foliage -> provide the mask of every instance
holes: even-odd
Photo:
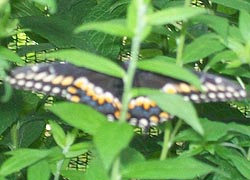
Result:
[[[186,70],[194,67],[217,74],[222,74],[239,81],[242,85],[249,79],[250,47],[249,31],[250,3],[246,0],[157,0],[153,1],[145,0],[98,0],[81,1],[77,0],[36,0],[10,1],[6,0],[0,2],[0,36],[1,40],[0,55],[0,76],[3,80],[6,76],[5,70],[15,65],[23,65],[27,62],[31,63],[57,59],[68,61],[77,65],[87,67],[109,75],[123,78],[125,83],[123,101],[123,107],[126,107],[131,96],[141,94],[147,94],[153,99],[165,110],[177,116],[174,120],[166,123],[159,127],[159,134],[144,135],[136,134],[131,126],[124,122],[127,108],[123,108],[123,115],[119,123],[108,123],[106,117],[86,105],[63,102],[55,97],[53,105],[50,97],[29,92],[13,90],[3,81],[0,85],[1,96],[0,111],[0,179],[39,179],[43,180],[50,179],[56,180],[60,178],[93,180],[94,179],[111,180],[128,179],[220,179],[224,180],[237,179],[250,179],[250,131],[247,112],[249,105],[247,100],[240,102],[200,104],[193,106],[190,102],[185,102],[178,96],[163,95],[155,91],[140,90],[131,88],[133,76],[137,67],[188,81],[199,89],[200,83]],[[70,159],[81,155],[87,152],[91,152],[91,158],[85,171],[72,170],[68,168]],[[131,51],[131,62],[127,73],[118,65],[117,58],[120,52]],[[125,45],[120,45],[124,36],[128,38]],[[52,130],[48,132],[44,127],[49,123]],[[145,60],[137,63],[139,55]],[[30,40],[18,42],[27,36]]]

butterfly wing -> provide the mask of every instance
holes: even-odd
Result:
[[[23,67],[14,69],[9,76],[8,80],[12,86],[18,89],[31,90],[41,92],[52,95],[60,96],[74,102],[86,104],[107,115],[110,120],[119,119],[121,108],[121,104],[120,100],[122,95],[123,83],[121,79],[110,76],[87,69],[86,68],[78,67],[68,63],[46,63],[32,66]],[[201,80],[203,92],[199,91],[193,86],[185,82],[150,72],[138,70],[136,73],[133,84],[136,87],[142,87],[159,89],[166,93],[177,94],[183,95],[186,100],[190,100],[196,103],[202,102],[236,100],[241,99],[246,97],[246,92],[237,84],[227,79],[215,75],[204,73],[194,72]],[[173,117],[166,112],[163,112],[157,105],[157,104],[146,97],[141,96],[131,99],[129,104],[128,117],[127,119],[130,124],[145,128],[150,126],[154,126]]]
[[[200,79],[202,86],[202,92],[192,85],[183,81],[164,76],[158,74],[145,71],[138,71],[135,80],[134,85],[138,87],[144,87],[157,89],[161,89],[163,92],[171,94],[178,94],[183,95],[185,100],[189,100],[196,103],[205,102],[219,102],[233,100],[240,100],[246,98],[247,94],[245,90],[238,84],[234,83],[234,82],[223,77],[207,73],[197,72],[192,72]]]
[[[82,67],[78,67],[73,65],[69,63],[59,62],[54,63],[43,63],[31,66],[22,67],[14,69],[10,74],[8,80],[11,85],[17,89],[31,90],[34,91],[41,92],[46,94],[58,96],[66,98],[68,100],[79,103],[84,103],[91,106],[97,110],[107,115],[112,119],[114,114],[118,111],[120,111],[121,104],[119,100],[121,94],[123,83],[121,79],[110,76],[87,69]]]

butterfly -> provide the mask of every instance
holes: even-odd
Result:
[[[121,101],[123,90],[123,80],[119,78],[111,76],[82,67],[79,67],[69,63],[61,62],[55,62],[51,63],[42,63],[30,66],[16,68],[11,71],[7,80],[15,89],[30,90],[40,92],[50,95],[62,97],[70,101],[77,103],[83,103],[88,105],[100,112],[106,115],[109,120],[112,121],[119,119],[121,111]],[[155,73],[138,69],[135,74],[133,83],[133,87],[140,87],[158,89],[166,93],[182,95],[185,100],[189,100],[195,103],[236,100],[244,99],[247,95],[246,91],[239,85],[223,77],[207,73],[197,72],[193,72],[201,81],[203,91],[201,91],[186,82],[168,77]],[[146,128],[159,125],[159,124],[172,118],[172,116],[168,113],[163,111],[156,103],[145,96],[140,96],[131,99],[128,106],[128,110],[127,121],[131,124],[142,128]]]

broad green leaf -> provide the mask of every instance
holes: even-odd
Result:
[[[54,139],[57,144],[58,145],[62,148],[64,148],[66,144],[66,136],[63,130],[56,122],[51,120],[50,122],[49,120],[49,124],[50,124],[53,136]]]
[[[18,63],[16,64],[23,65],[24,63],[24,62],[17,54],[10,50],[6,48],[2,47],[0,47],[0,61],[1,59],[3,60],[7,60],[11,62]]]
[[[200,15],[192,19],[192,21],[199,22],[205,24],[219,34],[225,39],[228,33],[229,23],[228,19],[220,17],[220,16],[211,15],[205,14],[207,15]]]
[[[205,10],[201,8],[187,7],[172,7],[174,8],[169,8],[159,11],[156,12],[149,15],[148,15],[147,19],[149,24],[154,25],[164,25],[170,23],[174,23],[177,21],[184,21],[189,19],[189,18],[197,16],[206,12]]]
[[[159,107],[166,112],[170,113],[170,114],[178,117],[182,119],[196,131],[200,134],[204,134],[204,132],[200,122],[197,115],[196,111],[193,106],[191,102],[188,102],[184,100],[181,96],[173,94],[164,94],[159,92],[159,93],[152,94],[148,94],[149,98],[156,102]]]
[[[108,123],[104,126],[100,127],[94,137],[94,143],[96,146],[99,153],[101,159],[104,165],[105,169],[109,169],[112,163],[119,153],[126,147],[127,147],[133,135],[133,130],[131,126],[126,123]]]
[[[44,158],[49,155],[49,151],[44,150],[26,149],[18,149],[18,150],[7,153],[10,155],[12,155],[12,157],[8,158],[2,165],[0,168],[0,175],[5,175],[5,176],[18,171],[40,160]]]
[[[85,173],[84,171],[76,170],[63,170],[62,169],[61,174],[64,178],[66,178],[70,180],[79,180],[83,179],[83,177]],[[90,170],[89,168],[88,171]]]
[[[234,166],[246,179],[250,179],[250,162],[246,157],[242,156],[239,152],[235,150],[231,150],[224,147],[218,146],[217,145],[216,151],[219,155],[220,156],[226,160],[231,162]]]
[[[212,2],[223,5],[224,6],[239,10],[245,10],[249,12],[250,10],[250,3],[248,1],[244,0],[212,0]]]
[[[249,21],[250,17],[249,13],[245,11],[241,11],[240,13],[239,22],[239,28],[243,37],[245,40],[246,41],[249,43],[250,43],[250,23]],[[250,3],[249,4],[250,6]]]
[[[193,85],[199,89],[200,89],[201,85],[201,83],[198,77],[190,71],[187,70],[171,62],[172,60],[173,59],[159,56],[152,59],[145,60],[141,61],[138,62],[138,68],[144,70],[154,72],[163,75],[171,77],[177,79],[185,81]]]
[[[218,38],[215,34],[206,34],[196,39],[186,46],[184,51],[183,60],[184,63],[189,63],[197,61],[210,55],[219,51],[223,50],[226,47],[222,44],[221,44]]]
[[[109,171],[105,170],[103,162],[104,163],[106,163],[101,161],[100,157],[95,155],[95,157],[89,164],[89,168],[84,174],[82,178],[82,179],[87,180],[110,180],[110,178],[108,176],[108,172]],[[112,152],[112,148],[111,146],[111,150]]]
[[[47,57],[52,58],[58,58],[61,60],[66,60],[76,65],[85,67],[108,75],[121,78],[123,77],[125,73],[123,69],[116,64],[110,60],[103,57],[92,54],[84,51],[76,50],[61,50],[59,51],[53,52],[48,54]]]
[[[122,172],[122,176],[125,178],[151,179],[194,179],[200,176],[202,176],[210,173],[216,170],[215,169],[215,168],[211,166],[196,160],[193,158],[187,158],[179,157],[179,158],[163,160],[164,161],[159,161],[153,160],[145,162],[138,162],[131,164],[130,164],[125,168],[124,168]]]
[[[53,105],[50,109],[50,111],[51,111],[63,120],[74,127],[83,130],[83,131],[91,134],[95,134],[100,126],[102,126],[103,123],[107,121],[105,116],[96,111],[92,108],[86,105],[80,104],[71,103],[67,102],[62,102],[64,103],[58,103]]]
[[[204,69],[206,71],[210,69],[212,67],[216,65],[216,64],[221,62],[222,63],[230,63],[231,60],[236,59],[237,59],[237,58],[236,54],[233,51],[227,50],[220,52],[215,55],[211,60],[209,60]]]
[[[28,168],[28,180],[35,180],[33,179],[40,180],[48,180],[50,176],[50,168],[48,162],[44,160],[43,160],[41,161],[40,161],[36,163]]]
[[[125,37],[123,36],[132,37],[133,35],[133,33],[128,30],[130,29],[127,28],[125,20],[121,19],[120,20],[116,19],[118,20],[112,20],[105,22],[92,22],[84,24],[76,28],[75,32],[78,33],[83,31],[94,30],[102,32],[113,35],[118,36]]]

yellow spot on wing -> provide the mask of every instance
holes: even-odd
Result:
[[[73,102],[80,102],[80,97],[78,96],[73,96],[69,99]]]
[[[72,87],[68,87],[67,90],[70,94],[74,94],[77,93],[77,89],[71,86]]]
[[[156,116],[151,116],[150,119],[151,122],[158,123],[159,122],[159,118]]]
[[[181,83],[179,86],[181,92],[186,93],[190,93],[191,91],[191,90],[189,85],[185,83]]]
[[[71,85],[74,79],[72,76],[68,76],[66,77],[62,80],[61,85],[66,86],[70,85],[70,83]]]
[[[62,81],[64,77],[61,75],[60,75],[56,77],[52,80],[52,84],[58,84]]]
[[[160,118],[168,119],[169,118],[169,114],[165,112],[161,112],[159,116],[160,116]]]

